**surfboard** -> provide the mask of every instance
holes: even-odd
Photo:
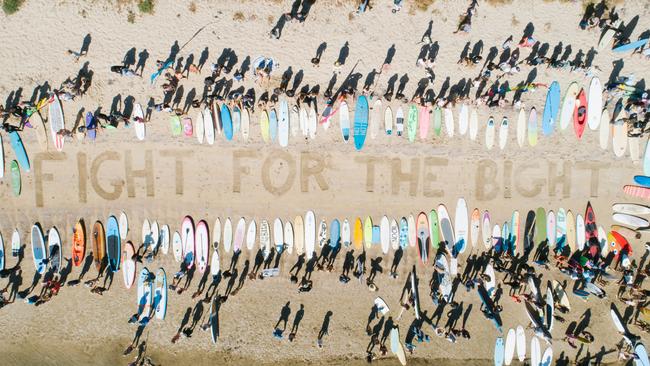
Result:
[[[160,320],[164,320],[166,315],[167,305],[167,284],[166,273],[162,267],[157,270],[155,277],[155,280],[153,298],[153,306],[155,314],[155,318]]]
[[[581,214],[577,214],[575,218],[576,222],[576,242],[577,250],[581,251],[584,247],[585,243],[585,224],[583,216]]]
[[[167,255],[169,251],[170,239],[170,230],[168,225],[163,225],[160,230],[160,245],[163,255]]]
[[[194,266],[195,260],[195,229],[193,219],[189,216],[185,216],[182,222],[181,229],[181,234],[183,253],[183,260],[185,263],[188,270]]]
[[[231,249],[233,241],[233,234],[232,221],[230,217],[227,217],[225,221],[224,221],[222,242],[225,253],[229,253]]]
[[[402,136],[404,129],[404,116],[403,109],[400,105],[397,110],[396,115],[396,126],[397,136]]]
[[[638,137],[634,137],[628,136],[629,152],[631,160],[636,163],[640,160],[640,138]]]
[[[402,249],[406,249],[408,247],[408,243],[409,239],[408,236],[409,230],[407,218],[403,217],[400,220],[400,231],[399,244]]]
[[[317,106],[313,105],[309,107],[308,114],[308,124],[309,138],[313,140],[316,136],[317,122],[317,114],[315,109],[316,107]]]
[[[417,105],[411,104],[408,111],[407,126],[407,135],[409,142],[413,142],[415,139],[417,131],[418,119],[418,114]]]
[[[134,106],[132,117],[133,122],[135,127],[134,128],[137,139],[141,141],[145,140],[146,134],[146,128],[144,120],[144,114],[141,106],[139,103],[135,103]]]
[[[472,141],[475,141],[477,136],[478,130],[478,116],[477,112],[475,108],[471,108],[471,110],[469,120],[469,136]]]
[[[650,207],[648,206],[635,203],[618,203],[612,205],[612,210],[618,213],[633,215],[646,215],[650,214]]]
[[[542,130],[543,134],[547,136],[551,134],[555,128],[555,125],[557,121],[557,116],[559,111],[560,105],[560,86],[557,81],[553,81],[550,86],[547,93],[545,106],[543,111],[542,118]]]
[[[352,242],[354,249],[360,250],[363,246],[363,224],[360,218],[358,216],[355,220],[353,227],[353,235]]]
[[[11,131],[9,134],[10,140],[10,144],[14,152],[16,160],[20,166],[21,169],[26,172],[30,172],[30,162],[20,135],[15,131]]]
[[[145,322],[149,317],[151,311],[153,286],[149,278],[150,274],[149,270],[145,267],[146,268],[142,268],[138,277],[137,293],[138,307],[138,318],[141,322]]]
[[[366,249],[370,249],[373,243],[372,239],[373,223],[371,216],[367,216],[364,221],[363,229],[363,233],[364,245]]]
[[[515,254],[523,254],[523,249],[521,244],[519,244],[524,242],[520,241],[520,237],[519,233],[520,229],[520,220],[519,213],[516,209],[512,214],[511,221],[511,227],[510,231],[511,237],[511,245]]]
[[[47,239],[47,254],[48,260],[47,265],[53,273],[59,273],[61,268],[62,260],[62,245],[60,236],[58,231],[56,227],[52,227],[48,232]],[[0,236],[0,270],[4,269],[4,243],[1,233]]]
[[[305,246],[305,239],[304,224],[303,217],[299,215],[294,218],[294,246],[298,255],[303,255]]]
[[[81,266],[85,257],[85,247],[86,241],[85,230],[85,226],[82,220],[78,220],[73,229],[72,250],[72,260],[74,266]]]
[[[307,259],[311,259],[314,253],[315,244],[316,236],[316,229],[315,216],[313,211],[308,211],[305,215],[304,224],[305,236],[304,234],[305,240],[305,248],[307,256]]]
[[[598,47],[597,47],[599,51],[610,45],[611,42],[622,22],[622,19],[618,19],[609,26],[604,27],[604,31],[603,31],[599,40]]]
[[[645,219],[641,217],[635,216],[630,214],[620,213],[616,213],[612,215],[612,219],[616,222],[629,226],[637,228],[650,226],[650,223]]]
[[[205,130],[204,132],[205,125],[203,111],[199,110],[195,119],[194,135],[197,137],[197,140],[199,144],[203,144],[205,137]]]
[[[419,127],[419,138],[424,141],[428,137],[429,125],[429,108],[425,106],[421,106],[419,109],[419,117],[418,121]]]
[[[124,250],[122,254],[122,261],[123,265],[122,267],[123,281],[126,289],[130,289],[135,281],[136,268],[137,264],[134,258],[135,249],[132,243],[129,241],[124,245]]]
[[[157,222],[155,220],[151,225],[151,243],[153,251],[157,251],[158,245],[159,245],[160,233],[159,227]]]
[[[568,210],[566,214],[566,229],[567,227],[566,236],[566,241],[569,246],[571,253],[575,252],[577,248],[576,224],[576,220],[574,215],[571,210]]]
[[[638,366],[650,366],[650,359],[649,359],[647,351],[643,343],[639,342],[635,345],[634,351],[635,355],[639,358],[635,360],[635,365]]]
[[[350,119],[348,106],[346,102],[342,101],[339,108],[339,119],[342,137],[346,143],[349,140],[350,132]]]
[[[222,242],[222,227],[221,220],[218,216],[215,220],[213,227],[212,241],[212,245],[213,249],[218,249],[220,245]]]
[[[468,208],[465,199],[461,197],[458,199],[455,212],[454,223],[454,230],[455,238],[454,251],[458,253],[458,254],[462,254],[466,251],[468,242],[469,241],[468,234],[469,225],[468,218]]]
[[[599,144],[602,150],[607,150],[610,136],[611,125],[610,124],[610,118],[608,110],[606,108],[602,110],[599,132]]]
[[[271,231],[270,226],[267,220],[263,219],[260,224],[260,234],[259,232],[260,240],[260,249],[262,250],[263,258],[267,259],[271,252]]]
[[[560,115],[560,126],[561,130],[565,130],[573,120],[574,113],[576,102],[577,96],[580,90],[577,82],[571,82],[567,89],[562,103],[562,107]]]
[[[248,228],[246,232],[246,248],[251,252],[254,248],[256,240],[257,228],[256,220],[252,219],[249,223]]]
[[[546,233],[547,241],[550,248],[551,248],[555,245],[557,236],[556,219],[555,214],[553,210],[549,210],[546,216],[546,227],[547,225]]]
[[[596,130],[599,126],[601,119],[601,114],[603,109],[602,94],[602,87],[600,81],[598,77],[593,77],[590,83],[589,91],[588,104],[588,125],[591,130]]]
[[[541,358],[540,364],[538,365],[543,366],[551,366],[553,359],[553,351],[551,346],[547,347]]]
[[[516,333],[514,329],[510,328],[507,333],[504,351],[504,361],[505,365],[511,365],[514,355],[516,343]]]
[[[402,344],[401,343],[400,338],[399,331],[398,327],[394,327],[390,333],[391,351],[398,359],[402,366],[406,366],[406,355]]]
[[[470,240],[473,248],[475,248],[479,240],[480,225],[480,212],[478,208],[474,208],[471,214],[470,219]]]
[[[143,221],[141,236],[142,237],[141,241],[146,249],[147,248],[151,246],[153,246],[153,242],[151,232],[151,226],[149,220],[145,218]]]
[[[495,139],[495,124],[494,120],[492,116],[491,115],[487,122],[485,134],[485,143],[488,150],[491,150],[494,145]]]
[[[276,140],[278,132],[278,116],[276,110],[272,108],[269,113],[269,138],[270,142],[274,142]],[[311,134],[311,129],[310,132]]]
[[[44,242],[44,238],[42,230],[39,224],[33,224],[31,231],[31,245],[34,265],[37,273],[43,274],[47,268],[47,254],[45,250]]]
[[[278,142],[281,147],[287,147],[289,138],[289,117],[288,104],[286,100],[282,100],[280,104],[280,110],[278,122]]]
[[[516,347],[518,360],[521,362],[524,362],[526,355],[526,339],[524,329],[521,325],[518,325],[516,329]]]
[[[183,248],[181,236],[179,232],[175,231],[172,237],[172,249],[175,261],[177,262],[181,262],[183,258]]]
[[[308,132],[309,118],[308,113],[304,106],[301,106],[299,110],[299,121],[300,131],[302,132],[303,136],[304,137],[308,137],[309,130]],[[267,129],[267,140],[268,138],[268,127]]]
[[[210,261],[210,273],[213,277],[214,276],[218,275],[220,271],[220,259],[219,252],[217,248],[213,248],[212,253],[212,255]]]
[[[223,128],[223,133],[227,141],[231,141],[233,138],[233,127],[230,110],[227,105],[223,102],[220,109],[220,118]]]
[[[501,150],[503,150],[507,144],[509,124],[508,118],[504,116],[501,122],[501,124],[499,130],[499,146]]]
[[[627,129],[627,125],[623,119],[619,119],[614,122],[612,128],[612,145],[614,153],[616,157],[620,157],[624,156],[627,148],[628,142]]]
[[[250,133],[250,115],[249,110],[245,108],[240,111],[241,115],[241,135],[244,142],[248,141],[248,140]]]
[[[575,104],[573,121],[574,123],[574,130],[579,140],[582,136],[586,125],[588,120],[587,105],[587,98],[584,89],[580,89],[580,90],[577,96]]]
[[[283,224],[280,218],[275,218],[273,226],[273,244],[277,252],[278,253],[282,253],[284,249],[284,231]]]
[[[424,265],[428,264],[429,252],[430,239],[429,234],[429,225],[428,221],[427,216],[424,212],[420,212],[417,219],[417,231],[418,251],[421,262]]]
[[[341,228],[341,241],[343,242],[343,246],[347,248],[348,247],[352,244],[352,240],[350,238],[350,220],[349,222],[347,218],[343,221],[343,225]]]
[[[491,248],[492,244],[491,226],[490,219],[490,215],[488,211],[487,210],[483,212],[482,219],[482,225],[481,230],[483,242],[485,249],[488,250]]]
[[[494,365],[497,366],[502,366],[504,363],[504,342],[502,337],[497,337],[494,352]]]
[[[35,111],[29,118],[29,122],[32,126],[38,141],[40,147],[42,151],[47,151],[48,147],[48,140],[47,131],[41,115],[39,111]],[[87,135],[91,140],[95,140],[96,124],[95,118],[91,112],[87,112],[86,117],[86,121],[85,125],[86,127]]]
[[[105,231],[103,225],[100,221],[96,221],[93,226],[91,239],[93,250],[93,257],[95,266],[98,272],[101,270],[102,263],[104,258],[106,254]]]
[[[237,223],[234,235],[233,244],[233,253],[237,253],[241,251],[244,241],[246,226],[246,222],[244,218],[242,217],[241,216]]]
[[[416,221],[415,217],[413,214],[409,214],[407,221],[408,221],[408,242],[410,247],[416,247],[417,243],[417,238]]]
[[[433,111],[433,124],[434,132],[436,136],[440,136],[442,128],[442,111],[440,107],[436,106]]]
[[[533,336],[531,340],[531,355],[530,359],[531,365],[539,365],[539,364],[541,360],[539,339],[535,336]]]
[[[116,272],[120,269],[121,251],[121,240],[118,222],[114,215],[112,215],[107,218],[105,231],[106,233],[106,253],[108,260],[108,266],[112,272]],[[74,251],[73,254],[74,257]]]
[[[329,243],[330,247],[335,248],[336,248],[340,245],[341,235],[341,227],[340,223],[338,219],[335,219],[331,222],[330,227],[330,236]]]
[[[381,231],[380,240],[383,254],[387,254],[390,248],[390,222],[387,216],[384,215],[381,220],[380,223],[380,233]]]
[[[241,124],[241,111],[240,109],[236,104],[232,109],[231,115],[233,127],[233,136],[238,135],[236,134],[240,132]],[[207,137],[207,124],[206,126],[206,139]]]
[[[380,99],[377,99],[373,104],[372,110],[372,114],[369,123],[369,130],[371,139],[375,139],[378,135],[381,117],[382,117],[382,103]]]
[[[567,231],[566,211],[562,208],[559,208],[556,215],[556,226],[555,243],[550,243],[551,245],[555,245],[560,248],[564,247],[567,243],[566,239]]]
[[[454,133],[454,124],[453,113],[451,109],[449,108],[445,108],[444,111],[444,121],[446,130],[448,137],[453,137]]]
[[[527,128],[528,128],[528,142],[530,146],[536,146],[538,138],[537,135],[537,112],[535,108],[536,107],[532,107],[530,111]]]
[[[194,131],[193,125],[192,123],[192,119],[188,117],[184,117],[182,120],[182,130],[185,137],[190,137],[193,135]]]
[[[650,39],[650,38],[645,38],[639,40],[622,45],[616,47],[611,50],[614,52],[619,53],[623,52],[632,51],[638,48],[640,48],[646,45]]]
[[[492,247],[499,248],[503,251],[503,241],[501,228],[499,224],[495,224],[493,227],[492,232]]]
[[[209,249],[210,245],[209,234],[207,224],[204,220],[200,220],[197,224],[195,230],[195,237],[194,241],[195,245],[195,260],[199,273],[204,273],[206,269],[209,262]]]
[[[61,104],[59,99],[57,95],[54,95],[51,102],[48,107],[48,115],[49,113],[48,122],[50,125],[50,129],[52,140],[57,151],[62,151],[65,141],[63,135],[58,132],[65,129],[65,125],[63,112]]]
[[[18,162],[16,160],[12,160],[10,164],[11,182],[12,188],[12,192],[15,197],[18,197],[20,194],[22,189],[21,178],[20,170]]]
[[[390,106],[387,106],[384,112],[384,127],[386,135],[392,135],[393,123],[393,117],[392,110]]]
[[[326,220],[322,218],[318,226],[317,231],[317,238],[318,246],[319,248],[323,248],[328,242],[328,228]]]
[[[469,108],[467,104],[463,103],[460,108],[459,112],[458,125],[458,131],[460,135],[465,135],[467,132],[469,125]]]
[[[524,108],[522,107],[519,112],[518,116],[517,125],[517,141],[520,148],[523,147],[525,141],[526,133],[526,113]]]
[[[454,257],[458,255],[458,247],[456,247],[456,240],[454,234],[452,222],[445,204],[441,204],[437,207],[437,211],[439,223],[440,241],[444,243],[449,253]]]
[[[262,138],[264,142],[269,142],[269,128],[270,124],[269,115],[267,111],[263,110],[260,114],[260,129]],[[304,111],[304,109],[300,111]]]
[[[397,222],[394,218],[391,218],[390,223],[390,244],[391,248],[395,251],[399,249],[400,245],[399,241],[400,237],[400,233],[399,226]]]
[[[175,115],[171,115],[173,116],[170,116],[170,131],[173,137],[174,136],[180,136],[183,130],[183,125],[179,116]]]
[[[366,135],[368,126],[368,99],[362,95],[357,98],[356,108],[355,106],[354,126],[353,137],[356,150],[358,151],[362,149],[365,142]]]
[[[431,246],[435,254],[438,250],[440,242],[440,235],[439,231],[438,222],[439,222],[437,213],[435,209],[432,209],[429,213],[428,217],[430,234],[430,238]]]
[[[514,249],[511,245],[510,236],[510,225],[508,221],[506,221],[502,224],[501,231],[502,245],[502,250],[511,254],[514,254]]]
[[[205,140],[209,145],[213,145],[215,141],[215,131],[214,124],[211,109],[207,107],[203,109],[203,120],[204,128],[203,128],[205,136]]]

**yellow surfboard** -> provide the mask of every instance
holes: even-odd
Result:
[[[269,140],[269,117],[267,111],[263,111],[260,115],[260,124],[261,134],[264,142],[268,142]]]
[[[353,245],[355,249],[361,249],[363,244],[362,245],[363,239],[363,230],[361,218],[356,218],[353,229]]]
[[[364,222],[364,226],[363,233],[365,247],[368,249],[371,248],[372,244],[372,233],[373,227],[372,220],[370,216],[367,216]]]

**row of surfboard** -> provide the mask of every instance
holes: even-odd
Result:
[[[516,329],[509,329],[505,343],[503,337],[498,337],[495,344],[494,357],[495,366],[510,365],[516,353],[517,357],[520,362],[524,362],[526,358],[526,338],[523,326],[519,325]],[[551,345],[547,348],[542,356],[540,349],[540,343],[538,337],[532,336],[530,346],[530,365],[541,365],[550,366],[553,354]]]

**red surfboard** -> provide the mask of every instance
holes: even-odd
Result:
[[[585,126],[587,119],[587,101],[584,89],[581,89],[576,99],[576,102],[574,110],[574,128],[576,135],[580,140],[584,132]]]

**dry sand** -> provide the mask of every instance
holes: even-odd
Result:
[[[68,256],[72,227],[80,216],[90,223],[122,210],[129,214],[132,240],[137,240],[144,217],[178,228],[185,213],[212,223],[218,217],[292,218],[312,208],[318,220],[372,215],[377,222],[383,214],[398,218],[446,204],[452,212],[458,197],[465,197],[471,208],[489,209],[495,221],[508,221],[514,208],[523,213],[540,206],[556,210],[560,206],[581,213],[590,199],[600,224],[608,228],[612,202],[629,201],[620,188],[641,170],[639,164],[599,149],[597,132],[588,131],[580,142],[568,131],[542,139],[537,147],[518,148],[514,137],[517,112],[512,109],[492,110],[478,109],[481,123],[491,114],[509,116],[513,126],[506,151],[486,151],[482,128],[476,143],[466,137],[439,137],[411,144],[394,136],[369,140],[361,154],[340,140],[337,117],[335,125],[312,141],[293,138],[287,150],[261,142],[257,113],[252,116],[252,141],[199,146],[194,138],[170,138],[166,115],[154,114],[145,143],[137,141],[131,128],[101,133],[96,143],[68,141],[63,153],[41,153],[34,133],[22,134],[35,170],[24,178],[23,194],[14,199],[7,177],[1,183],[2,205],[0,226],[6,242],[16,226],[26,242],[32,223],[59,227]],[[46,81],[55,87],[89,61],[94,82],[87,96],[64,104],[67,125],[71,127],[79,109],[94,111],[99,105],[106,111],[117,94],[144,104],[152,97],[159,101],[162,91],[139,78],[125,79],[109,72],[130,48],[151,53],[144,75],[155,71],[155,59],[165,59],[174,40],[183,45],[202,26],[210,23],[178,55],[198,57],[207,45],[211,56],[202,74],[181,82],[186,92],[195,87],[199,94],[209,67],[226,47],[236,51],[239,65],[246,56],[266,55],[280,62],[273,85],[288,66],[304,72],[303,84],[320,84],[323,92],[341,45],[350,41],[350,54],[338,80],[339,84],[357,60],[361,60],[356,70],[364,75],[381,64],[389,47],[394,44],[397,50],[387,75],[410,75],[405,94],[410,96],[424,72],[414,66],[421,46],[417,43],[431,18],[434,22],[432,39],[440,45],[433,88],[437,92],[447,76],[453,84],[479,71],[455,64],[465,43],[483,41],[485,50],[499,46],[511,34],[517,39],[529,21],[534,23],[536,38],[550,45],[549,55],[559,42],[572,48],[572,56],[596,46],[599,33],[577,29],[583,5],[541,1],[521,1],[496,7],[481,2],[470,35],[453,35],[458,17],[468,5],[466,1],[437,2],[426,12],[406,9],[393,15],[387,0],[359,18],[347,17],[354,9],[351,4],[316,3],[304,24],[287,23],[280,40],[271,40],[267,35],[280,14],[289,10],[291,1],[261,2],[195,1],[196,11],[191,13],[187,1],[158,1],[154,15],[136,15],[134,24],[127,22],[127,11],[106,2],[29,0],[15,16],[0,16],[4,73],[0,77],[0,96],[23,87],[21,100],[31,97],[32,89]],[[286,275],[296,256],[283,256],[281,278],[246,282],[245,287],[222,306],[220,343],[213,345],[207,332],[197,330],[192,338],[169,343],[187,308],[196,304],[190,297],[200,278],[196,275],[188,294],[170,294],[167,318],[147,326],[148,352],[156,362],[183,364],[355,364],[348,360],[362,358],[369,338],[363,329],[375,295],[384,296],[394,317],[399,310],[398,295],[417,254],[409,249],[395,281],[384,274],[377,276],[378,293],[372,293],[354,279],[347,285],[338,283],[338,273],[314,273],[314,290],[300,295]],[[109,292],[100,298],[82,286],[65,288],[46,306],[35,307],[19,302],[1,310],[0,319],[4,333],[0,347],[4,364],[124,364],[132,359],[120,356],[136,330],[126,322],[136,306],[135,289],[125,290],[119,272]],[[437,359],[451,365],[467,359],[486,364],[492,359],[496,331],[480,312],[478,295],[460,288],[456,301],[474,305],[467,327],[473,339],[452,345],[432,335],[431,344],[420,344],[409,362]],[[555,356],[562,354],[572,359],[577,355],[562,339],[567,325],[591,308],[590,330],[597,338],[579,357],[613,348],[618,339],[608,313],[615,289],[612,284],[608,300],[591,299],[586,303],[571,295],[573,310],[553,331]],[[292,317],[302,303],[307,309],[295,343],[275,340],[270,334],[285,302],[291,301]],[[586,88],[589,80],[578,74],[537,67],[537,82],[560,81],[563,89],[574,79]],[[646,4],[632,1],[618,7],[623,20],[641,15],[633,37],[648,28]],[[523,306],[504,297],[504,329],[528,322]],[[594,64],[602,68],[601,80],[606,81],[617,55],[605,50],[594,57]],[[622,73],[646,77],[647,61],[627,56]],[[314,345],[325,312],[334,312],[323,350]],[[77,62],[64,51],[77,49],[88,32],[92,38],[88,55]],[[542,107],[546,93],[544,89],[524,95],[524,105]],[[136,171],[150,162],[151,180],[136,177],[129,183],[128,161]],[[171,255],[157,259],[150,267],[163,266],[171,276],[178,266]],[[310,62],[320,42],[328,42],[320,68],[313,68]],[[29,285],[33,272],[30,250],[26,254],[22,289]],[[399,183],[398,174],[416,167],[417,181]],[[435,310],[422,285],[422,307],[431,314]],[[414,315],[408,312],[399,323],[403,336]],[[418,267],[423,286],[431,276],[432,268]],[[531,69],[525,66],[521,74],[509,79],[511,86],[523,80]],[[323,167],[321,181],[307,174],[313,166]],[[636,259],[643,251],[644,238],[633,242]],[[174,156],[182,156],[183,175],[179,178]],[[564,277],[556,270],[544,272],[544,279]],[[383,94],[388,76],[382,74],[377,91]],[[369,161],[376,162],[374,179],[368,178]],[[382,263],[387,272],[393,255],[387,255]],[[615,361],[616,353],[608,353],[603,361]],[[245,250],[240,263],[255,255]],[[69,279],[77,278],[81,270],[75,267]],[[370,257],[382,255],[379,249],[372,249]],[[95,168],[101,157],[112,159]],[[223,255],[222,267],[229,263],[229,255]],[[241,11],[246,20],[232,20]],[[92,267],[85,279],[96,275]],[[339,270],[344,253],[336,261]]]

